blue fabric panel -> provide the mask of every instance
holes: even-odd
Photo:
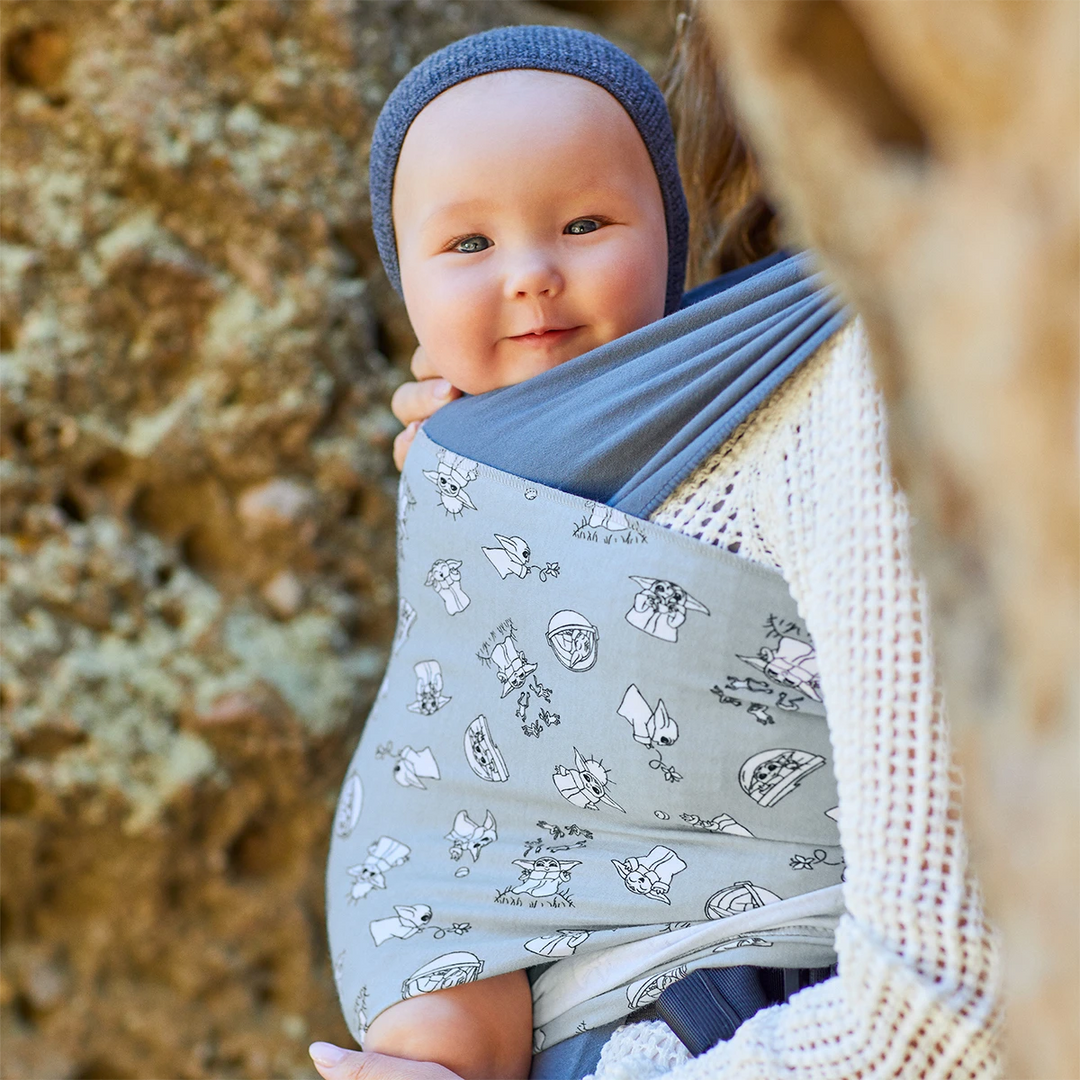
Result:
[[[644,519],[686,478],[848,318],[847,312],[804,255],[779,254],[694,291],[716,290],[667,317],[520,384],[452,402],[425,423],[425,431],[440,445],[492,467],[611,506]]]

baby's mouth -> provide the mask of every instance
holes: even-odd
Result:
[[[570,336],[580,329],[580,326],[572,326],[568,327],[540,327],[523,334],[510,336],[509,340],[529,346],[552,345]]]

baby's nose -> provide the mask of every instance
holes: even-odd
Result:
[[[542,250],[530,250],[517,255],[508,269],[505,280],[505,294],[508,299],[517,299],[543,296],[554,297],[564,289],[563,277],[555,259]]]

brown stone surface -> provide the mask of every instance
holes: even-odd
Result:
[[[1080,727],[1078,684],[1078,582],[1077,367],[1080,223],[1077,193],[1080,129],[1080,6],[1072,2],[972,3],[843,0],[705,4],[730,71],[738,106],[796,240],[811,246],[866,320],[887,399],[894,470],[912,500],[919,562],[928,576],[958,755],[964,768],[974,861],[1007,943],[1009,1077],[1080,1077],[1077,908]]]
[[[322,927],[322,874],[330,820],[343,769],[380,676],[394,619],[392,418],[387,407],[414,344],[403,311],[379,271],[366,204],[366,146],[377,110],[396,80],[427,52],[470,31],[510,21],[582,21],[581,5],[383,0],[148,0],[138,3],[8,0],[0,5],[0,349],[2,353],[3,621],[0,931],[0,1072],[13,1080],[315,1076],[304,1049],[312,1037],[350,1042],[339,1015]],[[611,5],[615,37],[642,34],[623,3]],[[661,20],[642,56],[654,65],[665,54],[667,25]]]

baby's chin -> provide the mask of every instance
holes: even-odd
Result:
[[[501,358],[483,369],[459,370],[454,374],[444,375],[450,382],[464,393],[473,396],[525,382],[535,377],[572,360],[597,347],[603,342],[590,341],[574,342],[567,341],[560,349],[543,352],[536,349],[535,354],[519,357]],[[435,370],[449,371],[452,366],[448,364]]]

